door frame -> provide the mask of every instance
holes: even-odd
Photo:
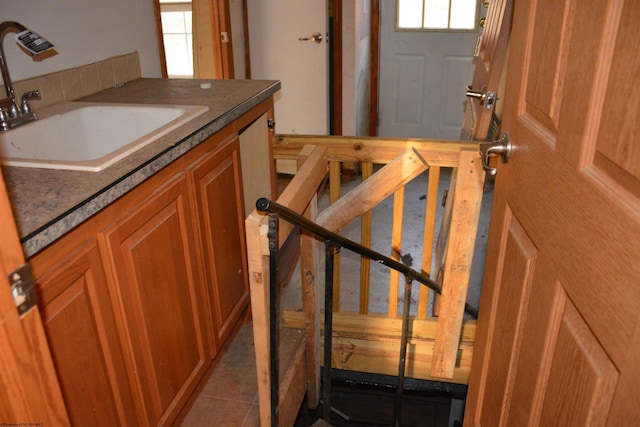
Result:
[[[378,124],[379,68],[380,34],[380,0],[371,0],[371,20],[370,53],[371,62],[370,97],[369,120],[370,127],[369,132],[370,136],[378,136]]]
[[[328,14],[329,20],[328,26],[329,30],[329,67],[330,71],[328,75],[329,79],[329,133],[333,135],[342,135],[343,131],[343,123],[342,119],[343,111],[343,82],[342,78],[343,66],[343,51],[342,47],[343,39],[343,7],[342,0],[329,0],[328,4],[329,10]]]
[[[343,95],[343,81],[342,76],[343,66],[342,29],[343,21],[342,17],[343,7],[342,0],[329,0],[329,10],[330,69],[329,77],[330,105],[330,125],[331,133],[337,135],[342,134]],[[231,79],[235,78],[231,32],[230,9],[229,0],[211,1],[212,9],[212,33],[228,32],[230,42],[222,43],[220,38],[212,37],[211,41],[214,52],[214,65],[224,79]],[[371,4],[371,44],[370,42],[372,69],[370,110],[371,136],[375,136],[377,132],[377,114],[379,30],[379,0],[369,0]],[[166,59],[162,29],[160,5],[159,0],[154,0],[154,12],[162,78],[168,78]],[[243,21],[245,37],[244,44],[246,74],[245,79],[251,79],[250,47],[248,23],[247,0],[242,0],[243,12]]]
[[[233,50],[232,46],[231,29],[230,9],[229,0],[208,0],[212,19],[209,23],[208,31],[203,31],[200,37],[207,37],[206,43],[212,46],[213,53],[211,52],[214,67],[217,77],[223,79],[234,79],[234,73]],[[154,11],[156,26],[156,30],[162,77],[168,78],[161,19],[160,0],[154,0]],[[248,54],[249,43],[247,35],[245,38],[245,54],[247,61],[247,78],[250,78],[250,70]],[[246,34],[248,32],[247,25],[246,0],[243,0],[243,8],[244,12],[243,16]],[[228,35],[228,42],[222,42],[221,37],[216,37],[213,35],[225,33],[225,31]]]

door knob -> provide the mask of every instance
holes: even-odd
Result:
[[[485,109],[490,110],[495,106],[495,103],[498,98],[495,91],[485,91],[484,87],[479,91],[474,91],[471,86],[467,86],[466,91],[466,96],[469,97],[479,99],[481,105],[483,105]]]
[[[497,172],[497,169],[489,165],[489,156],[495,155],[501,157],[502,163],[508,163],[512,150],[512,143],[511,145],[509,134],[505,132],[499,140],[497,140],[486,142],[480,142],[479,147],[483,168],[488,175],[495,176]]]
[[[299,41],[311,41],[317,43],[321,43],[323,39],[323,37],[319,32],[315,32],[311,37],[301,37],[300,36]]]

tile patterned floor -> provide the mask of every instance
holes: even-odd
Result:
[[[224,353],[206,385],[183,422],[182,426],[189,427],[202,427],[206,426],[225,427],[259,427],[259,411],[257,395],[257,383],[255,367],[255,354],[254,350],[252,325],[249,323],[242,326]]]

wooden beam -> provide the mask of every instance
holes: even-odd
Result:
[[[464,149],[472,149],[477,151],[477,143],[467,141],[447,140],[409,139],[361,137],[286,135],[276,135],[274,139],[274,156],[278,159],[295,159],[300,149],[305,145],[326,146],[329,160],[344,162],[356,162],[367,161],[379,164],[384,164],[388,163],[411,148],[415,148],[431,166],[454,167],[458,165],[460,151]]]
[[[353,313],[335,313],[333,321],[334,343],[332,362],[332,368],[396,376],[398,367],[398,360],[400,347],[401,319],[392,319],[382,315],[360,315]],[[437,320],[432,318],[425,320],[412,319],[412,335],[409,340],[406,376],[413,378],[442,381],[443,379],[430,375],[433,353],[434,341],[437,331]],[[474,345],[476,325],[475,321],[465,321],[463,325],[463,333],[452,378],[443,380],[463,384],[468,382]],[[298,327],[304,323],[304,314],[296,310],[284,310],[284,327]]]
[[[397,376],[398,368],[400,341],[374,340],[368,337],[335,335],[333,339],[333,345],[332,368],[386,375]],[[429,375],[432,365],[434,341],[430,340],[423,341],[417,340],[410,340],[407,350],[407,355],[405,377],[427,380],[444,381],[462,384],[467,384],[469,376],[473,354],[473,347],[463,343],[459,347],[459,352],[453,374],[447,378],[436,377]]]
[[[360,276],[360,283],[359,314],[368,314],[369,300],[370,276],[370,259],[365,257],[361,257]],[[372,212],[370,211],[363,214],[361,220],[361,244],[369,249],[371,245]],[[373,164],[370,162],[362,162],[361,167],[362,181],[364,182],[372,176],[373,170]]]
[[[393,201],[392,236],[391,237],[391,258],[396,261],[400,262],[401,258],[402,232],[404,205],[404,194],[405,196],[404,185],[394,192]],[[396,270],[391,268],[389,276],[389,292],[388,317],[396,317],[398,313],[399,289],[400,273]]]
[[[372,176],[326,209],[318,215],[317,223],[322,226],[334,232],[342,228],[374,207],[395,191],[403,186],[428,168],[428,164],[417,151],[410,149],[395,158]]]
[[[437,333],[434,348],[434,358],[431,367],[431,375],[438,378],[453,378],[458,352],[458,348],[470,274],[482,198],[482,192],[485,175],[483,171],[478,151],[461,151],[453,204],[452,221],[445,258],[445,267]]]
[[[442,285],[443,279],[443,271],[447,246],[450,227],[451,227],[453,203],[457,180],[458,169],[455,168],[451,176],[448,192],[445,198],[444,205],[444,209],[441,220],[441,226],[438,235],[436,246],[435,262],[436,270],[434,274],[437,283]],[[433,304],[433,316],[438,316],[440,303],[440,294],[435,294]]]
[[[440,167],[432,167],[429,171],[425,212],[425,218],[423,238],[423,251],[421,268],[423,273],[431,276],[431,266],[433,255],[433,248],[435,232],[436,219],[438,196],[440,177]],[[429,300],[429,288],[422,286],[420,288],[418,306],[418,318],[423,319],[427,317],[428,304]]]
[[[341,175],[341,162],[331,161],[329,163],[329,175],[330,197],[330,204],[333,205],[340,199]],[[340,311],[340,253],[338,252],[334,255],[333,266],[333,299],[332,303],[333,311],[337,312]],[[341,227],[331,230],[337,233]]]
[[[250,282],[250,289],[254,342],[256,357],[256,365],[258,388],[258,397],[260,412],[260,419],[261,425],[271,425],[271,416],[269,362],[269,310],[270,306],[269,299],[269,261],[266,235],[267,231],[266,216],[259,214],[254,210],[245,221],[245,228],[248,258],[248,267]]]
[[[301,233],[300,240],[300,263],[302,291],[302,301],[305,319],[304,326],[306,338],[305,342],[306,348],[305,354],[306,360],[307,378],[307,403],[310,408],[314,409],[318,407],[320,398],[320,297],[318,290],[317,276],[320,270],[319,263],[320,257],[317,239],[305,233]],[[304,213],[305,218],[315,222],[317,215],[317,194],[312,199]],[[311,153],[311,146],[307,146],[302,150],[299,162],[303,165]]]
[[[383,314],[374,314],[362,315],[355,313],[342,312],[333,314],[333,332],[345,334],[375,335],[380,337],[395,338],[399,339],[401,336],[402,318],[390,318]],[[416,339],[434,340],[436,336],[438,319],[431,317],[424,319],[418,319],[411,316],[412,327],[411,336]],[[305,326],[305,315],[301,309],[283,309],[283,316],[284,327],[300,329]],[[463,320],[461,332],[461,341],[471,344],[475,341],[476,333],[476,320]],[[323,329],[323,317],[321,312],[320,319],[320,328]]]
[[[284,190],[278,199],[277,202],[296,212],[301,213],[305,210],[308,203],[317,192],[319,187],[327,173],[327,168],[326,149],[322,147],[313,147],[305,162]]]
[[[284,374],[279,385],[279,426],[293,426],[301,406],[305,393],[305,346],[301,342],[294,351],[292,359],[287,362],[287,367],[282,366],[280,369]]]
[[[245,221],[251,299],[255,350],[261,425],[271,425],[270,403],[269,348],[270,343],[269,328],[269,254],[267,234],[268,228],[268,217],[254,210]],[[309,147],[304,149],[302,159],[304,163],[277,201],[300,213],[309,209],[310,202],[314,199],[327,171],[326,149],[319,147]],[[285,373],[285,379],[280,381],[281,392],[280,399],[281,405],[280,420],[290,418],[289,409],[295,406],[296,414],[305,391],[306,373],[303,362],[294,363],[295,371]],[[292,228],[288,223],[282,221],[279,228],[279,243],[283,244]],[[299,357],[303,358],[305,352],[301,350]],[[301,387],[298,381],[303,383]]]
[[[284,190],[276,202],[300,214],[304,212],[309,202],[317,192],[326,175],[327,171],[326,149],[322,147],[313,147],[308,154],[307,159],[298,172]],[[285,221],[281,221],[279,228],[279,243],[283,243],[293,227]]]

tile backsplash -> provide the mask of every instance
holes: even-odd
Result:
[[[41,99],[34,99],[29,103],[36,112],[40,109],[60,102],[76,100],[112,87],[116,85],[134,80],[141,77],[141,70],[138,52],[114,57],[94,63],[20,81],[14,83],[14,89],[18,98],[24,93],[36,89],[40,91]],[[1,90],[4,94],[4,86]]]

